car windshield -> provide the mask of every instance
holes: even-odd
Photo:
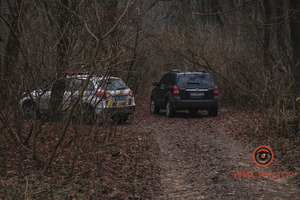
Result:
[[[214,83],[210,75],[208,74],[180,74],[178,78],[178,86],[183,87],[190,86],[188,85],[194,86],[198,86],[202,88],[212,88],[214,87]]]
[[[66,84],[66,89],[69,90],[81,90],[84,84],[85,79],[67,79]],[[88,85],[87,86],[87,90],[94,90],[94,86],[92,82],[93,81],[89,81]]]

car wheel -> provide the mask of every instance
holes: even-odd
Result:
[[[99,115],[97,115],[97,122],[102,125],[105,126],[107,126],[110,121],[111,118],[112,120],[112,117],[110,113],[105,109],[101,111]]]
[[[35,113],[35,108],[34,103],[30,102],[25,102],[23,105],[23,111],[25,119],[32,119],[34,117]]]
[[[215,108],[209,109],[208,112],[209,116],[214,116],[215,118],[218,114],[218,108],[217,107]]]
[[[117,115],[113,116],[113,120],[115,123],[122,124],[126,123],[126,122],[128,119],[129,115],[127,114],[123,114],[125,115]]]
[[[122,124],[126,123],[126,122],[128,119],[129,115],[127,114],[125,115],[123,115],[120,120],[119,123]]]
[[[198,110],[196,109],[191,109],[190,108],[189,113],[195,115],[193,114],[197,114]]]
[[[155,105],[155,101],[152,99],[151,98],[150,107],[150,111],[153,113],[159,113],[160,109]]]
[[[166,116],[169,117],[173,117],[175,112],[176,111],[172,108],[170,100],[168,100],[166,106]]]

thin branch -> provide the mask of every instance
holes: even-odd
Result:
[[[86,29],[90,34],[96,41],[99,41],[99,38],[92,32],[88,26],[87,22],[78,15],[77,13],[66,6],[59,2],[59,5],[63,7],[76,16],[80,20],[84,23]]]
[[[9,133],[23,148],[28,151],[32,154],[34,155],[38,162],[43,163],[41,164],[45,164],[36,154],[25,146],[22,142],[18,135],[13,132],[7,121],[4,117],[4,116],[0,110],[0,118],[3,124],[6,128]]]
[[[107,37],[110,33],[114,31],[119,24],[121,20],[125,15],[129,7],[131,1],[129,0],[128,0],[127,4],[122,14],[118,19],[116,23],[114,25],[102,38],[103,39]]]
[[[91,77],[94,75],[94,71],[92,69],[92,71],[88,77],[87,78],[79,95],[79,96],[70,107],[68,112],[66,121],[64,125],[63,130],[58,140],[53,147],[52,150],[47,159],[47,162],[43,169],[42,174],[44,176],[51,165],[57,150],[60,145],[63,141],[64,138],[66,134],[73,115],[74,110],[77,105],[82,98],[83,94],[85,90],[86,89]]]
[[[213,15],[217,15],[224,14],[235,11],[239,9],[252,2],[257,1],[255,0],[249,0],[247,1],[241,5],[235,8],[225,11],[221,12],[209,13],[193,13],[196,15],[206,15],[204,16]]]

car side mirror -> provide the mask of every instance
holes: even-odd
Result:
[[[159,86],[159,83],[155,82],[154,83],[153,81],[152,86]]]

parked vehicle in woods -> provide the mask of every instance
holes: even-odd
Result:
[[[210,74],[204,71],[198,72],[181,72],[177,70],[173,70],[173,71],[166,73],[162,78],[159,83],[155,82],[152,85],[156,87],[151,92],[150,109],[152,113],[158,113],[161,109],[165,109],[167,117],[172,117],[177,110],[189,110],[190,113],[194,114],[198,112],[198,110],[208,110],[209,116],[217,116],[218,112],[218,88],[215,84]]]
[[[87,87],[84,92],[82,98],[75,109],[74,114],[75,117],[83,119],[85,123],[91,124],[99,117],[109,116],[116,121],[121,122],[127,121],[129,115],[134,113],[135,109],[135,103],[133,91],[118,77],[106,77],[92,76],[89,81]],[[36,107],[39,114],[50,112],[50,101],[52,86],[50,86],[46,89],[42,90],[42,89],[31,92],[31,94],[19,100],[26,118],[31,118],[34,116]],[[68,73],[65,79],[65,90],[61,107],[62,111],[67,111],[75,100],[75,99],[79,97],[80,92],[83,88],[84,83],[87,79],[89,73]]]

